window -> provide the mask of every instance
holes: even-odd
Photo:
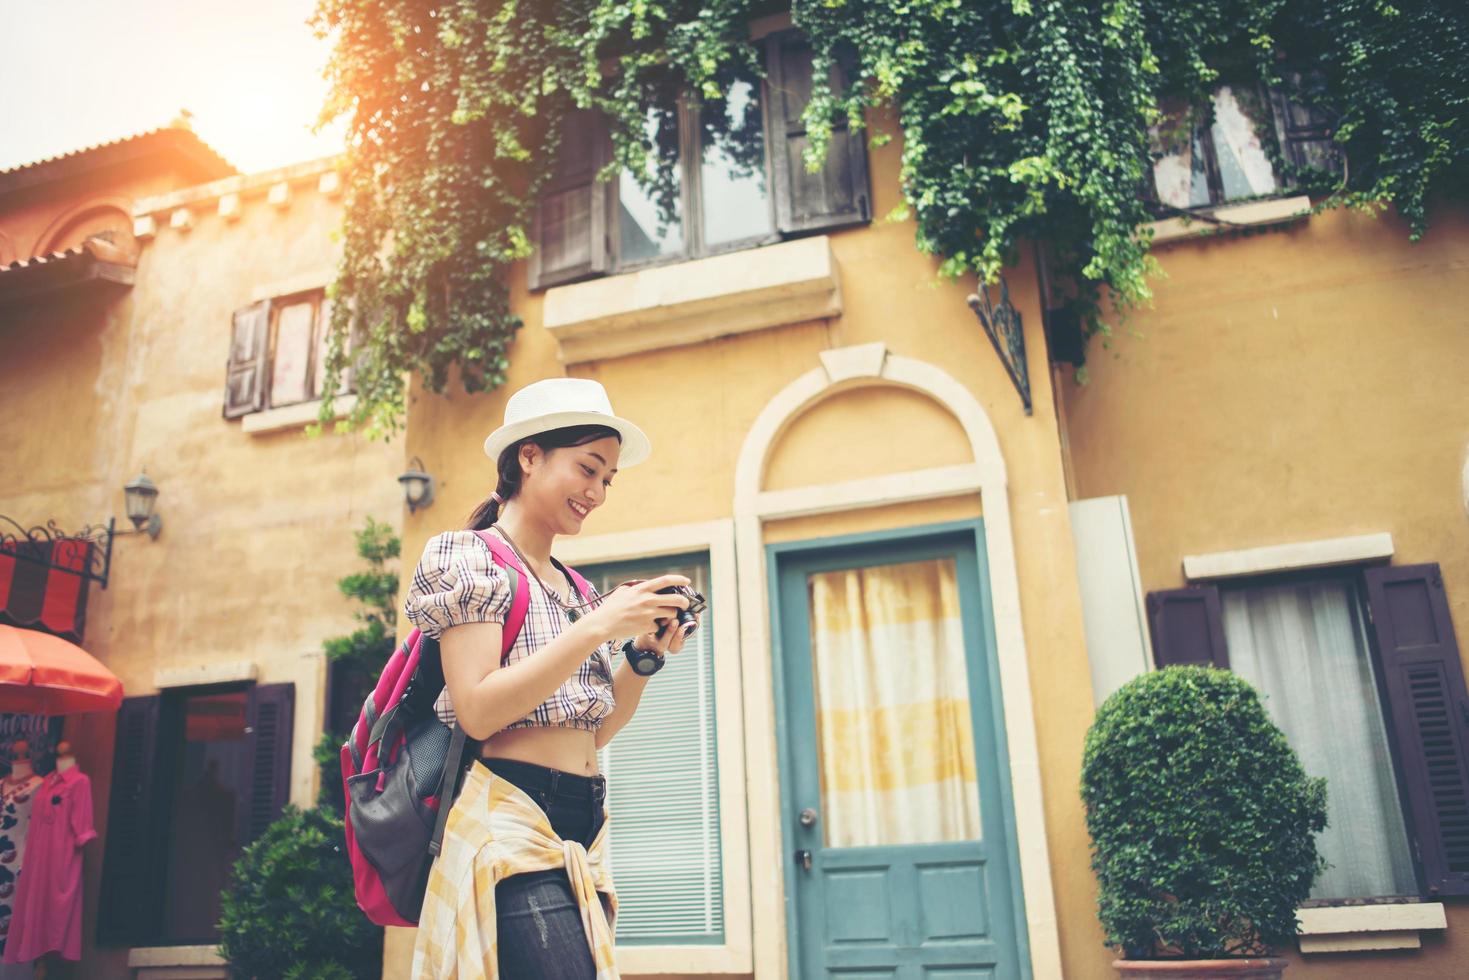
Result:
[[[1208,664],[1235,670],[1262,692],[1266,706],[1311,775],[1327,777],[1330,825],[1316,843],[1331,867],[1315,882],[1313,900],[1469,894],[1469,727],[1459,715],[1469,700],[1439,566],[1428,564],[1276,577],[1150,593],[1147,605],[1157,665]]]
[[[599,766],[608,779],[611,848],[619,897],[616,941],[621,945],[718,945],[725,941],[714,683],[713,605],[702,615],[700,628],[647,686],[633,718],[599,754]],[[582,570],[603,595],[624,580],[673,573],[688,575],[696,589],[708,597],[709,565],[706,555],[606,566]]]
[[[332,303],[321,289],[264,301],[234,312],[228,363],[223,417],[234,418],[257,411],[303,403],[319,398],[324,386]],[[352,379],[349,370],[345,389],[352,390]]]
[[[1281,88],[1264,92],[1248,87],[1221,86],[1215,90],[1206,111],[1196,110],[1179,100],[1167,100],[1161,105],[1162,119],[1150,129],[1154,160],[1150,197],[1157,203],[1172,209],[1195,209],[1277,194],[1294,186],[1293,178],[1278,171],[1267,144],[1273,140],[1293,172],[1308,170],[1335,172],[1341,168],[1331,137],[1331,115],[1310,104],[1306,96],[1289,95]],[[1299,79],[1293,79],[1292,92],[1300,91]]]
[[[1316,900],[1416,894],[1417,890],[1397,788],[1396,770],[1391,755],[1361,606],[1353,581],[1337,578],[1222,588],[1223,625],[1232,668],[1263,694],[1265,707],[1297,753],[1307,773],[1328,779],[1328,826],[1316,843],[1331,866],[1317,879],[1310,896]]]
[[[648,113],[644,133],[653,149],[647,174],[620,173],[615,181],[600,182],[594,179],[610,158],[611,148],[605,126],[592,111],[578,111],[566,117],[558,156],[538,206],[534,234],[537,246],[530,265],[533,289],[656,263],[688,259],[759,245],[786,237],[870,220],[865,154],[862,136],[850,131],[844,120],[835,125],[827,163],[819,174],[806,173],[802,156],[808,141],[801,117],[811,92],[812,49],[800,34],[787,30],[766,40],[766,79],[751,73],[733,79],[720,99],[686,98]],[[833,86],[845,84],[842,69],[834,69]]]
[[[177,689],[158,695],[125,699],[118,716],[97,938],[101,945],[211,944],[216,942],[221,893],[240,850],[261,835],[288,800],[294,695],[293,684]]]

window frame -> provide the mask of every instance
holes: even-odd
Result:
[[[870,224],[873,220],[870,169],[865,131],[842,123],[833,130],[844,136],[846,168],[834,183],[852,194],[850,206],[833,206],[823,212],[803,213],[809,201],[797,199],[802,185],[791,176],[788,151],[793,132],[775,106],[785,74],[786,46],[793,42],[809,44],[802,32],[785,24],[760,31],[754,39],[761,47],[766,67],[763,76],[750,80],[760,85],[763,166],[771,231],[710,246],[705,243],[703,165],[704,139],[698,120],[700,102],[694,93],[681,93],[676,110],[679,132],[679,186],[683,244],[677,251],[633,262],[624,262],[618,222],[622,171],[607,180],[592,180],[586,188],[591,198],[589,261],[547,271],[543,265],[545,227],[543,207],[538,199],[532,218],[533,251],[528,264],[528,288],[532,293],[584,281],[738,252],[784,241]],[[594,144],[598,174],[611,158],[611,138],[604,121]],[[580,186],[577,180],[552,177],[539,198]],[[850,68],[842,63],[831,66],[831,83],[838,88],[847,86]],[[837,148],[828,153],[828,167],[832,167]]]
[[[228,340],[224,419],[231,421],[320,403],[323,397],[317,380],[324,366],[329,315],[332,301],[327,295],[328,288],[324,283],[317,282],[308,285],[284,284],[269,292],[257,290],[252,303],[234,311]],[[277,379],[275,362],[279,347],[282,314],[284,309],[309,302],[311,309],[311,334],[303,368],[306,397],[288,402],[275,403]],[[241,316],[257,313],[264,307],[263,349],[254,362],[255,379],[251,407],[234,406],[231,399],[233,393],[232,382],[240,370],[252,362],[245,360],[237,361],[235,345]],[[355,394],[355,379],[349,362],[338,395]],[[356,343],[349,341],[348,352],[352,350]]]
[[[1306,899],[1302,908],[1329,908],[1367,903],[1440,902],[1444,896],[1430,888],[1428,871],[1421,851],[1419,827],[1413,791],[1407,780],[1408,759],[1396,725],[1397,711],[1387,687],[1389,670],[1377,630],[1377,616],[1387,615],[1385,609],[1375,608],[1367,575],[1374,568],[1413,568],[1383,561],[1359,560],[1334,565],[1278,570],[1261,569],[1244,574],[1191,580],[1186,588],[1149,591],[1148,606],[1151,611],[1156,596],[1163,599],[1189,592],[1198,592],[1200,599],[1212,592],[1215,601],[1206,603],[1210,608],[1209,627],[1223,637],[1222,592],[1329,580],[1348,583],[1360,609],[1379,707],[1384,721],[1388,751],[1392,764],[1399,811],[1407,837],[1408,850],[1412,861],[1416,892],[1408,895],[1370,895],[1330,899]],[[1150,630],[1153,646],[1153,666],[1158,670],[1177,662],[1160,638],[1157,624],[1150,615]],[[1221,668],[1235,670],[1227,655],[1227,639]]]
[[[1329,134],[1330,126],[1314,133],[1311,127],[1299,127],[1283,116],[1297,100],[1293,97],[1291,88],[1283,85],[1236,85],[1221,81],[1210,89],[1211,101],[1220,89],[1227,88],[1237,91],[1251,91],[1257,98],[1262,111],[1269,114],[1268,120],[1251,119],[1257,134],[1268,133],[1273,143],[1273,153],[1267,148],[1276,186],[1272,192],[1234,197],[1225,197],[1217,149],[1213,136],[1213,115],[1211,106],[1210,124],[1199,128],[1198,136],[1204,158],[1205,183],[1209,196],[1208,203],[1184,206],[1164,202],[1158,192],[1155,164],[1164,157],[1158,154],[1150,139],[1148,170],[1142,193],[1145,202],[1158,218],[1182,215],[1206,215],[1219,210],[1258,201],[1282,199],[1299,193],[1297,182],[1289,175],[1281,172],[1281,162],[1298,167],[1303,165],[1303,154],[1294,146],[1297,141],[1319,139]],[[1301,103],[1309,111],[1310,105]]]
[[[217,944],[219,937],[165,937],[165,897],[172,877],[168,859],[173,805],[178,786],[173,759],[185,737],[184,707],[189,698],[242,692],[246,693],[246,748],[239,777],[243,795],[236,801],[238,820],[243,818],[241,850],[258,838],[251,828],[252,811],[256,808],[255,789],[268,786],[267,804],[290,802],[291,765],[295,744],[295,714],[296,684],[290,681],[262,684],[252,680],[232,680],[216,683],[159,688],[150,694],[127,698],[118,714],[111,770],[115,778],[129,748],[121,734],[127,713],[143,714],[139,778],[143,792],[129,815],[140,823],[136,850],[125,856],[114,851],[113,833],[127,827],[117,823],[118,795],[128,791],[113,779],[108,789],[106,839],[99,879],[96,945],[103,948]],[[261,708],[272,703],[277,710],[271,769],[264,784],[256,770],[263,754],[256,737],[262,721]],[[110,908],[121,901],[141,908],[138,917],[123,925],[109,919]],[[138,878],[141,895],[118,892],[131,873]]]
[[[323,310],[327,308],[326,287],[317,287],[272,297],[270,301],[270,322],[268,332],[267,370],[263,379],[265,394],[263,412],[319,401],[322,395],[315,387],[322,341],[327,327],[323,322]],[[305,369],[306,397],[299,400],[277,404],[274,399],[276,384],[275,360],[278,352],[281,315],[287,307],[298,305],[304,302],[311,303],[311,335]]]
[[[1327,899],[1306,899],[1301,907],[1334,907],[1357,904],[1364,900],[1375,902],[1389,902],[1407,900],[1437,900],[1427,892],[1425,872],[1417,853],[1410,791],[1405,781],[1403,755],[1393,721],[1393,708],[1386,686],[1386,668],[1373,625],[1373,611],[1364,573],[1366,566],[1352,565],[1251,574],[1210,583],[1219,590],[1221,602],[1224,592],[1322,582],[1337,582],[1347,585],[1357,603],[1378,706],[1383,722],[1393,773],[1398,809],[1403,825],[1417,891],[1411,894],[1386,894]],[[1226,669],[1235,672],[1232,664]]]
[[[769,233],[722,243],[711,248],[705,242],[703,176],[704,138],[698,118],[703,104],[696,94],[685,92],[677,98],[676,116],[679,129],[679,159],[680,201],[683,246],[680,250],[633,262],[622,262],[622,245],[617,218],[620,205],[622,170],[615,181],[609,181],[607,191],[609,254],[607,275],[615,275],[748,249],[783,240],[778,225],[775,184],[769,132],[771,120],[768,79],[759,78],[762,143],[763,171],[766,190],[766,207],[771,229]]]
[[[734,520],[727,518],[710,522],[658,527],[599,535],[582,535],[557,541],[557,558],[576,567],[674,559],[701,552],[708,564],[710,604],[727,610],[714,617],[712,642],[727,654],[714,656],[715,753],[718,765],[724,914],[724,943],[720,945],[623,945],[617,951],[619,966],[625,974],[750,974],[753,966],[753,907],[749,866],[750,854],[744,745],[743,680],[739,658],[739,596],[736,580]]]

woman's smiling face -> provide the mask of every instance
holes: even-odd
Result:
[[[606,500],[607,491],[617,471],[621,445],[616,437],[609,436],[588,443],[545,451],[531,444],[521,449],[521,459],[525,474],[521,496],[532,512],[556,534],[575,534],[579,532],[586,517]]]

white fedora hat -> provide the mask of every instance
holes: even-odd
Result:
[[[645,433],[631,422],[615,415],[604,387],[595,380],[571,378],[552,378],[535,382],[515,392],[506,403],[504,423],[487,437],[484,444],[485,453],[495,462],[506,448],[527,437],[551,430],[580,425],[602,425],[617,431],[621,438],[619,468],[634,466],[648,457],[652,446]]]

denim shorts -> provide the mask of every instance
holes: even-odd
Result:
[[[496,884],[499,974],[508,980],[595,980],[596,971],[581,916],[564,867],[506,877]],[[493,758],[478,761],[525,792],[545,811],[555,832],[564,840],[576,840],[589,847],[602,826],[606,784],[603,777],[586,777],[516,760]]]

